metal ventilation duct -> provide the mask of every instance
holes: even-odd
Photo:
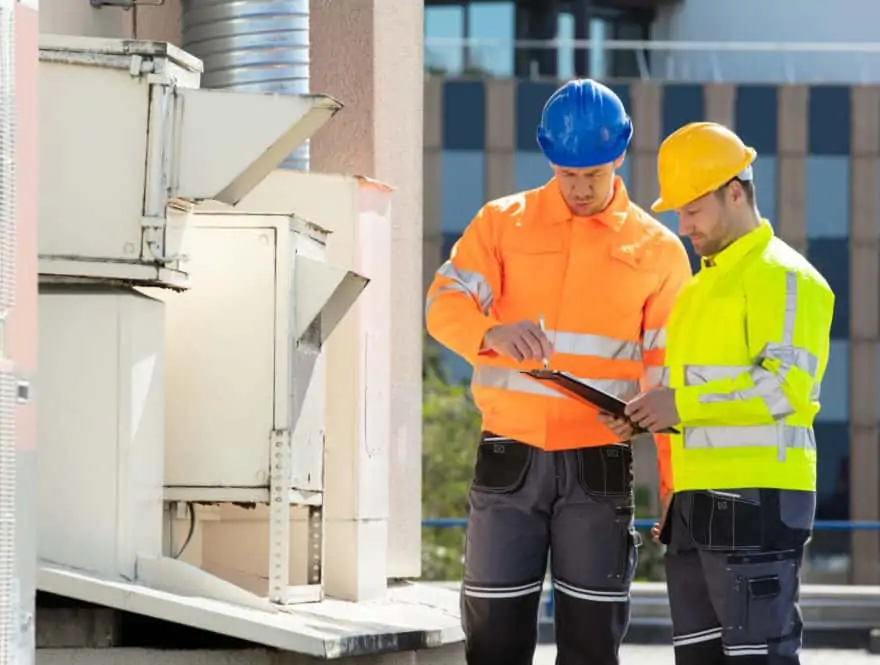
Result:
[[[236,91],[290,94],[309,94],[309,0],[183,0],[183,48],[203,61],[202,87],[227,89]],[[280,167],[295,170],[309,170],[309,144],[305,141]],[[259,122],[260,118],[242,118],[242,122]]]

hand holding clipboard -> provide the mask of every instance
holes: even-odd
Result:
[[[647,433],[648,431],[636,425],[626,416],[625,411],[627,403],[612,395],[593,386],[589,385],[566,373],[557,370],[541,369],[521,371],[521,373],[565,395],[583,403],[586,403],[601,411],[626,420],[634,427],[634,433],[639,434]],[[680,434],[679,430],[671,427],[659,431],[658,433],[673,434]]]

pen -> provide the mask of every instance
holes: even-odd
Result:
[[[543,315],[539,314],[538,319],[539,327],[542,332],[546,334]],[[544,370],[549,369],[549,359],[545,357],[543,360],[543,366]]]

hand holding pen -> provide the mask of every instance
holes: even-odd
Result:
[[[543,315],[540,313],[538,318],[539,324],[539,329],[546,339],[546,332]],[[543,358],[543,366],[544,370],[549,369],[549,354],[546,354]],[[548,342],[549,345],[549,339]]]

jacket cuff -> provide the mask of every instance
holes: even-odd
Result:
[[[472,350],[472,358],[493,358],[498,356],[497,352],[490,350],[481,350],[482,344],[485,336],[488,331],[497,326],[501,325],[499,321],[492,317],[486,316],[483,320],[480,325],[474,326],[473,331],[473,336],[468,342],[468,348]]]

